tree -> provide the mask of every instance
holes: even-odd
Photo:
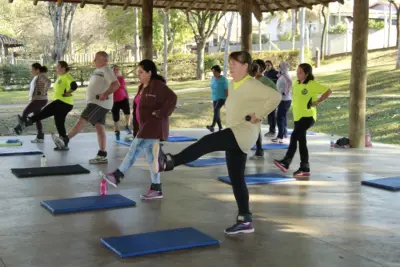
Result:
[[[225,14],[221,12],[207,11],[190,11],[186,13],[187,18],[187,22],[190,26],[193,32],[195,40],[197,47],[197,79],[204,80],[204,59],[205,47],[207,40],[212,34],[215,30],[219,22],[224,15]]]
[[[329,11],[329,7],[326,8],[324,5],[321,10],[321,14],[324,22],[323,27],[321,39],[321,60],[324,60],[325,52],[326,41],[326,37],[328,30]]]
[[[54,40],[54,44],[52,52],[52,59],[57,62],[64,56],[65,52],[70,41],[71,35],[71,31],[72,23],[74,15],[76,8],[76,4],[70,4],[62,3],[58,6],[57,3],[50,2],[48,5],[48,14],[52,23],[53,27]]]
[[[176,46],[180,46],[185,44],[193,38],[193,34],[191,30],[187,26],[186,16],[185,16],[184,12],[174,9],[170,9],[167,15],[168,25],[167,29],[168,29],[167,33],[168,43],[168,53],[173,53],[173,51]]]

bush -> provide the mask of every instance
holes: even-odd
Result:
[[[0,85],[4,87],[7,86],[12,85],[29,84],[32,75],[31,75],[29,67],[28,67],[24,65],[20,65],[2,64],[4,65],[0,65]]]
[[[292,33],[288,32],[284,32],[286,33],[278,34],[278,37],[279,41],[292,41]],[[295,40],[300,40],[300,35],[298,34],[295,35]]]
[[[384,28],[384,21],[372,19],[369,19],[368,22],[368,28],[371,29],[379,30]]]
[[[336,25],[329,28],[328,31],[329,34],[338,34],[345,33],[347,30],[347,25],[344,23],[340,23]]]

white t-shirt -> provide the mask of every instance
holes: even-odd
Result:
[[[86,97],[87,103],[91,103],[96,104],[106,109],[112,109],[113,103],[113,94],[110,94],[106,100],[102,101],[96,99],[96,95],[101,94],[107,90],[112,82],[117,81],[117,78],[114,73],[108,65],[107,65],[95,70],[90,79],[89,84],[87,88]]]

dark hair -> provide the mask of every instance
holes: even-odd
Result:
[[[219,65],[215,65],[211,67],[211,70],[215,71],[219,73],[223,72],[222,71],[220,66]]]
[[[62,61],[58,61],[58,66],[59,64],[61,68],[64,68],[67,73],[70,69],[67,63],[68,62]]]
[[[232,52],[229,56],[229,59],[234,60],[243,64],[248,64],[248,72],[250,72],[251,71],[252,59],[251,55],[246,51],[234,51],[236,52]]]
[[[144,59],[146,60],[142,60],[138,65],[138,66],[142,67],[144,71],[149,72],[151,71],[151,80],[160,80],[164,82],[166,82],[165,78],[158,74],[157,72],[157,68],[155,64],[152,60]]]
[[[264,61],[260,59],[257,59],[253,61],[251,65],[251,68],[250,72],[251,76],[255,76],[257,72],[259,72],[263,73],[266,69],[266,65]]]
[[[40,73],[46,73],[48,72],[48,68],[45,66],[43,66],[39,63],[34,63],[30,66],[33,68],[37,70],[39,70]]]
[[[304,80],[303,84],[307,84],[310,80],[314,80],[314,77],[312,71],[312,66],[310,64],[306,63],[303,63],[298,66],[298,67],[302,69],[306,75],[306,79]],[[298,83],[302,83],[299,81],[298,79]]]

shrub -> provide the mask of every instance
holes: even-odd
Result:
[[[347,25],[344,23],[340,23],[336,25],[329,28],[328,31],[329,34],[338,34],[345,33],[347,30]]]
[[[372,19],[369,19],[368,22],[368,28],[371,29],[379,30],[384,28],[384,21]]]

